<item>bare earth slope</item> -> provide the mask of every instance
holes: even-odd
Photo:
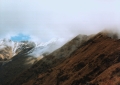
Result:
[[[12,85],[120,85],[120,40],[110,38],[104,34],[101,33],[97,34],[97,35],[81,45],[78,45],[78,47],[75,47],[76,49],[68,55],[70,49],[74,48],[72,47],[75,43],[74,42],[70,45],[67,47],[71,46],[68,50],[68,48],[65,49],[63,45],[62,49],[63,47],[64,49],[58,51],[53,52],[52,54],[45,57],[34,65],[29,69],[24,72],[16,78],[9,84]],[[60,58],[60,55],[62,52],[65,56],[62,57],[62,54]]]

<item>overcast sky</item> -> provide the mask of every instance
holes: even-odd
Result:
[[[12,37],[20,34],[24,34],[31,37],[33,39],[39,40],[42,41],[49,40],[52,38],[60,37],[61,38],[66,38],[75,36],[78,34],[90,34],[98,32],[105,28],[118,28],[119,30],[120,24],[120,0],[0,0],[0,34],[1,38],[8,36]]]

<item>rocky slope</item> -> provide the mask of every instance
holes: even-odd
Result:
[[[13,57],[19,53],[23,51],[25,51],[25,49],[31,49],[28,51],[23,53],[27,53],[26,54],[31,56],[38,57],[45,53],[49,54],[50,53],[54,51],[54,50],[58,48],[63,44],[59,45],[59,40],[55,39],[49,41],[44,43],[38,42],[37,43],[32,41],[27,41],[15,42],[11,40],[7,39],[2,39],[4,40],[0,40],[0,61],[4,61],[9,60]],[[50,49],[52,50],[49,50]]]
[[[0,85],[6,85],[4,84],[8,83],[22,72],[29,68],[35,63],[43,57],[43,55],[46,55],[53,51],[55,49],[57,48],[57,42],[55,40],[53,41],[48,42],[43,44],[39,43],[41,44],[36,44],[33,42],[28,41],[14,42],[13,41],[4,39],[0,41],[0,60],[1,58],[0,63]],[[49,49],[52,48],[54,49],[52,49],[50,51],[47,49]],[[56,46],[56,48],[54,47],[52,46]]]
[[[9,60],[14,56],[16,55],[25,49],[32,48],[36,47],[35,46],[34,42],[23,41],[19,42],[15,42],[8,39],[2,39],[4,40],[0,40],[0,61],[4,61]]]
[[[88,37],[84,36],[84,38],[82,40],[83,42],[80,41],[81,38],[76,37],[71,41],[65,45],[61,48],[57,50],[51,54],[45,57],[35,64],[32,67],[25,71],[11,82],[12,83],[8,83],[5,85],[119,85],[120,83],[120,40],[117,39],[117,35],[108,36],[108,34],[104,33],[100,33],[95,36],[89,39]]]
[[[0,85],[3,85],[7,82],[11,81],[13,77],[14,79],[15,77],[16,76],[23,71],[28,68],[36,61],[37,61],[37,58],[35,58],[31,56],[28,57],[26,54],[26,52],[30,51],[33,47],[28,47],[30,48],[25,47],[25,44],[21,46],[21,48],[16,49],[16,55],[11,55],[12,56],[10,57],[5,60],[5,59],[0,62],[1,63],[0,70]],[[8,53],[10,51],[7,47],[7,49],[6,53]],[[12,54],[13,51],[11,51],[11,54]],[[3,54],[2,52],[1,55]],[[12,50],[12,47],[11,48]]]

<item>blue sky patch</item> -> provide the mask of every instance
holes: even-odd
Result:
[[[12,36],[11,39],[13,41],[26,41],[30,39],[30,36],[29,35],[25,35],[21,33],[16,36]]]

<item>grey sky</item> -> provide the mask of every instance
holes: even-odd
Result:
[[[43,40],[48,40],[55,37],[62,37],[67,38],[68,36],[71,37],[81,33],[84,34],[89,34],[98,32],[105,28],[118,28],[119,30],[120,24],[120,9],[119,11],[120,5],[120,1],[118,0],[0,0],[0,29],[1,37],[6,36],[11,36],[15,35],[19,33],[24,33],[29,35],[34,39],[38,37],[38,39]]]

